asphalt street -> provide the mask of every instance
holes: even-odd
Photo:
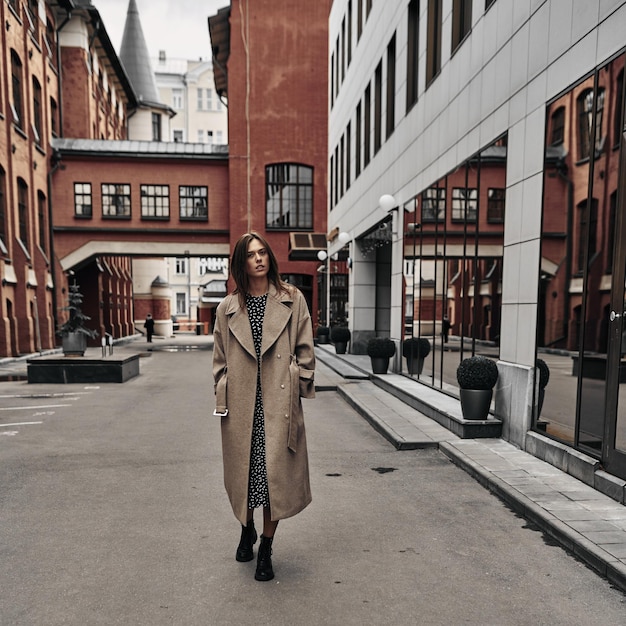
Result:
[[[122,384],[82,385],[32,385],[15,379],[0,384],[0,625],[222,625],[249,623],[287,625],[453,624],[500,625],[623,625],[626,620],[626,596],[531,526],[436,449],[398,451],[332,391],[319,392],[316,400],[304,400],[314,501],[302,514],[280,523],[274,545],[275,580],[265,583],[254,581],[254,563],[237,563],[234,558],[240,530],[223,490],[219,422],[213,416],[210,340],[188,336],[172,341],[156,340],[151,355],[141,359],[141,376]],[[137,341],[116,350],[145,352],[149,344]],[[4,369],[16,373],[26,369],[23,363]]]

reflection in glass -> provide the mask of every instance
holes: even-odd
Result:
[[[431,385],[457,393],[456,368],[462,359],[475,353],[497,358],[499,353],[503,237],[504,229],[507,147],[507,137],[503,136],[409,201],[411,212],[405,212],[404,268],[405,288],[405,339],[413,337],[427,339],[431,347],[420,374],[410,374],[407,363],[403,363],[403,371]]]
[[[549,367],[551,384],[546,388],[541,413],[536,412],[536,427],[557,438],[580,447],[591,454],[600,455],[604,437],[610,302],[611,304],[613,249],[615,243],[616,191],[618,186],[619,152],[615,144],[616,130],[614,126],[622,115],[611,114],[617,105],[621,108],[624,60],[622,55],[582,81],[547,107],[541,258],[537,332],[538,355]]]

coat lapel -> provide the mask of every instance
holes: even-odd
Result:
[[[288,325],[292,315],[292,309],[290,305],[292,301],[291,295],[283,292],[278,293],[274,287],[270,286],[265,313],[263,325],[262,347],[261,351],[263,355],[277,340]]]
[[[226,314],[229,314],[229,330],[241,346],[256,360],[256,353],[248,315],[246,310],[239,307],[237,295],[233,295]]]

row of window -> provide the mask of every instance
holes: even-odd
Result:
[[[577,132],[576,136],[577,160],[582,161],[588,159],[592,156],[592,144],[596,156],[602,152],[607,136],[611,140],[614,147],[619,145],[622,132],[621,118],[623,107],[623,92],[624,72],[622,68],[615,80],[615,88],[610,90],[614,93],[615,105],[612,109],[613,114],[612,129],[608,128],[609,120],[604,119],[606,90],[603,86],[597,89],[597,98],[593,88],[584,89],[576,99]],[[551,115],[551,124],[550,145],[555,146],[566,144],[566,130],[565,126],[566,114],[565,106],[559,106]],[[595,141],[592,140],[594,119],[595,117]],[[595,99],[595,116],[594,113],[594,97]]]
[[[381,147],[383,138],[383,58],[375,68],[373,80],[368,83],[356,108],[354,121],[349,121],[343,134],[330,157],[330,206],[331,210],[350,187],[352,180],[352,151],[354,147],[354,179],[358,177]],[[407,70],[406,113],[417,103],[418,91],[419,29],[420,0],[410,0],[407,11]],[[428,3],[427,16],[426,86],[432,81],[441,69],[442,0],[422,0]],[[352,26],[352,2],[349,0],[331,64],[331,108],[345,75],[345,60],[349,66],[351,58]],[[385,96],[386,111],[384,123],[386,140],[392,135],[395,127],[396,65],[396,33],[394,33],[387,46],[385,61]],[[470,31],[472,15],[472,0],[453,0],[452,15],[452,53],[457,49]],[[485,2],[485,11],[495,0],[489,0]],[[357,27],[361,24],[357,18]]]
[[[26,254],[30,255],[29,244],[29,217],[30,213],[29,204],[29,186],[23,178],[17,177],[17,201],[18,215],[17,236],[23,247]],[[8,228],[8,206],[7,183],[5,170],[0,166],[0,253],[6,256],[9,252],[7,245],[9,233]],[[46,195],[38,189],[37,194],[37,230],[38,244],[45,254],[47,249],[46,226]]]
[[[347,12],[342,21],[340,33],[336,39],[335,50],[331,55],[330,72],[331,76],[330,85],[330,93],[331,109],[334,104],[335,97],[338,95],[340,87],[345,77],[346,71],[350,64],[352,59],[353,39],[353,0],[348,1],[347,8]],[[373,0],[354,0],[356,4],[356,39],[357,45],[362,34],[364,26],[371,12]]]
[[[452,191],[451,206],[451,216],[452,222],[476,222],[478,213],[478,188],[454,187]],[[422,194],[421,223],[446,222],[446,189],[441,187],[432,187],[425,190]],[[487,195],[487,223],[500,223],[504,221],[505,201],[505,188],[489,188]]]
[[[131,194],[131,185],[124,183],[101,183],[101,209],[103,218],[130,219],[132,215]],[[167,220],[170,218],[170,192],[169,185],[159,185],[141,184],[140,191],[141,219]],[[208,220],[208,186],[179,186],[179,216],[181,220]],[[92,184],[76,182],[74,186],[74,216],[80,218],[93,218],[93,203]]]
[[[219,97],[216,97],[212,88],[197,88],[196,93],[196,107],[197,111],[223,111],[223,104]],[[172,108],[176,110],[182,110],[185,108],[184,99],[184,90],[182,89],[176,88],[172,90]]]

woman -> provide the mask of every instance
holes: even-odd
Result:
[[[243,526],[235,560],[242,562],[254,559],[253,546],[257,538],[253,516],[254,508],[263,507],[263,529],[254,579],[264,581],[274,578],[271,556],[273,539],[279,520],[295,515],[311,502],[305,430],[300,397],[314,398],[314,369],[315,363],[310,315],[303,295],[299,290],[281,280],[275,256],[266,240],[256,232],[241,235],[235,246],[231,259],[231,273],[235,283],[235,290],[221,302],[217,309],[214,333],[213,373],[215,381],[216,405],[215,414],[221,416],[221,423],[225,486],[235,515]]]

